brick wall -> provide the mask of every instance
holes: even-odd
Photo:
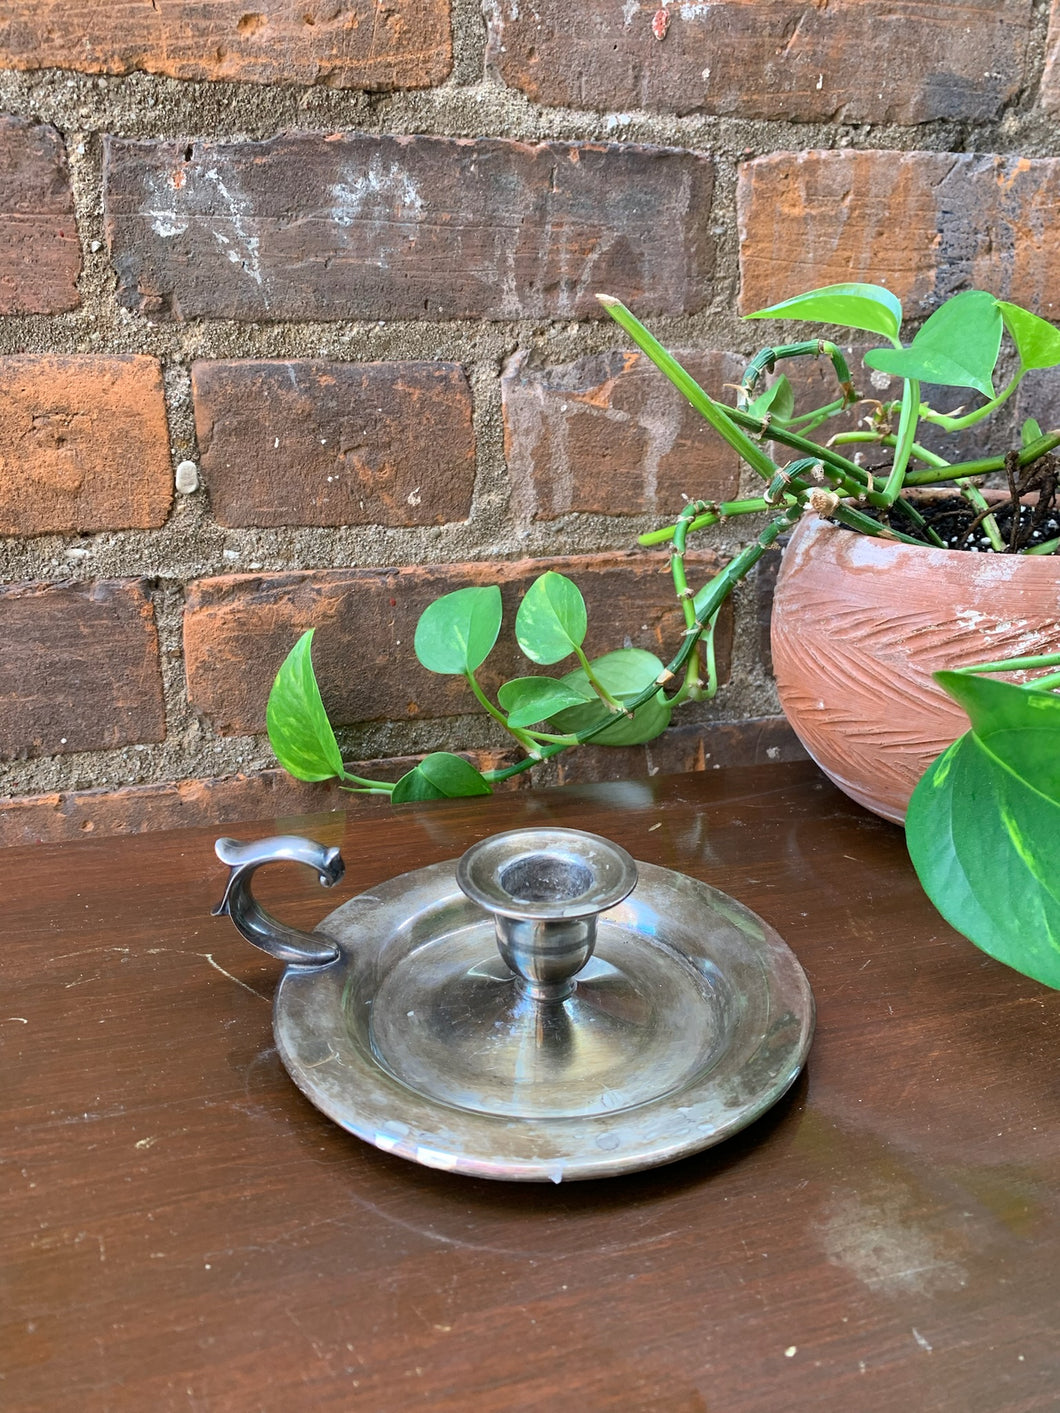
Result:
[[[739,468],[597,309],[595,291],[620,295],[715,386],[733,381],[761,335],[737,314],[831,279],[885,280],[918,315],[958,288],[983,285],[1055,318],[1060,221],[1060,0],[977,0],[949,10],[930,0],[647,4],[609,0],[343,0],[166,0],[87,6],[68,0],[6,0],[0,24],[0,843],[340,806],[333,789],[297,785],[274,769],[262,727],[268,682],[299,630],[315,623],[324,691],[348,755],[396,775],[418,752],[461,745],[494,763],[507,748],[460,692],[414,667],[410,642],[417,612],[436,593],[490,576],[511,596],[544,559],[584,585],[598,649],[629,639],[671,654],[678,630],[661,556],[631,550],[637,533],[670,517],[685,496],[730,494],[743,485]],[[548,778],[587,779],[782,757],[794,752],[768,677],[769,563],[724,625],[722,691],[651,747],[565,756]],[[732,525],[697,553],[700,578],[747,528]]]

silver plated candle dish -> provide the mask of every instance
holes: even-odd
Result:
[[[279,1053],[294,1082],[329,1118],[377,1147],[432,1167],[493,1179],[555,1182],[609,1176],[673,1161],[719,1142],[748,1125],[786,1092],[802,1068],[812,1039],[814,1008],[808,981],[790,949],[758,916],[714,888],[670,870],[634,861],[618,845],[579,830],[522,829],[483,840],[460,858],[401,875],[344,903],[312,933],[302,933],[271,918],[252,897],[250,876],[264,862],[295,861],[311,866],[329,887],[344,873],[339,851],[293,835],[246,844],[222,838],[215,847],[231,873],[218,913],[228,913],[246,939],[289,964],[275,993],[274,1026]]]

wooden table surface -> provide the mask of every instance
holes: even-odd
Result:
[[[262,898],[285,919],[308,928],[344,899],[398,872],[457,855],[485,834],[533,822],[585,828],[614,837],[638,858],[690,873],[730,892],[773,924],[801,957],[818,999],[818,1029],[807,1072],[774,1110],[738,1138],[679,1164],[623,1178],[555,1187],[477,1181],[424,1169],[366,1146],[323,1118],[288,1081],[272,1045],[270,999],[281,968],[209,913],[224,883],[207,830],[11,850],[1,857],[0,1055],[0,1408],[12,1413],[310,1410],[593,1413],[992,1412],[1060,1409],[1060,996],[988,960],[949,929],[920,894],[899,831],[850,804],[806,764],[507,795],[493,799],[231,827],[243,839],[297,829],[344,848],[346,880],[326,894],[304,868],[273,868],[260,875]]]

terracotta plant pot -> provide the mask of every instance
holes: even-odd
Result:
[[[969,727],[965,714],[934,684],[931,674],[938,669],[1060,650],[1060,557],[983,554],[915,546],[863,536],[809,514],[797,525],[784,554],[775,593],[771,633],[774,667],[782,709],[810,755],[840,789],[868,809],[901,824],[912,790],[933,759]]]

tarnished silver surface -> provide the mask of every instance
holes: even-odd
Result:
[[[276,992],[274,1026],[279,1052],[291,1076],[312,1102],[347,1130],[387,1151],[441,1169],[505,1180],[573,1180],[612,1175],[672,1161],[721,1141],[753,1121],[786,1092],[803,1066],[813,1033],[813,1000],[805,974],[784,942],[758,916],[713,888],[672,871],[633,861],[605,840],[588,864],[571,839],[595,840],[575,831],[532,830],[487,840],[459,862],[461,878],[473,893],[508,893],[488,900],[496,914],[538,926],[551,961],[542,969],[542,947],[507,952],[519,966],[520,976],[499,956],[493,918],[457,887],[457,860],[403,874],[349,901],[325,918],[320,930],[340,951],[329,964],[289,966]],[[546,926],[580,924],[602,902],[606,909],[595,920],[595,943],[552,946]],[[526,857],[538,860],[536,884],[508,868]],[[619,897],[639,874],[634,892],[609,906],[609,887]],[[539,862],[547,853],[562,860],[551,872]]]
[[[517,978],[516,990],[520,995],[545,1004],[563,1001],[574,993],[577,975],[593,955],[598,915],[625,899],[637,883],[636,864],[624,849],[599,836],[566,828],[521,829],[487,838],[470,848],[457,863],[456,880],[463,893],[493,916],[500,958]]]
[[[216,840],[215,852],[220,860],[229,865],[230,871],[223,899],[213,910],[213,915],[228,915],[240,933],[254,945],[282,961],[306,965],[317,965],[334,961],[339,953],[338,945],[321,929],[309,934],[277,921],[254,899],[251,890],[252,877],[257,868],[271,862],[299,862],[315,869],[323,886],[330,887],[343,878],[345,867],[337,847],[327,847],[301,836],[291,835],[244,843],[227,837]]]

